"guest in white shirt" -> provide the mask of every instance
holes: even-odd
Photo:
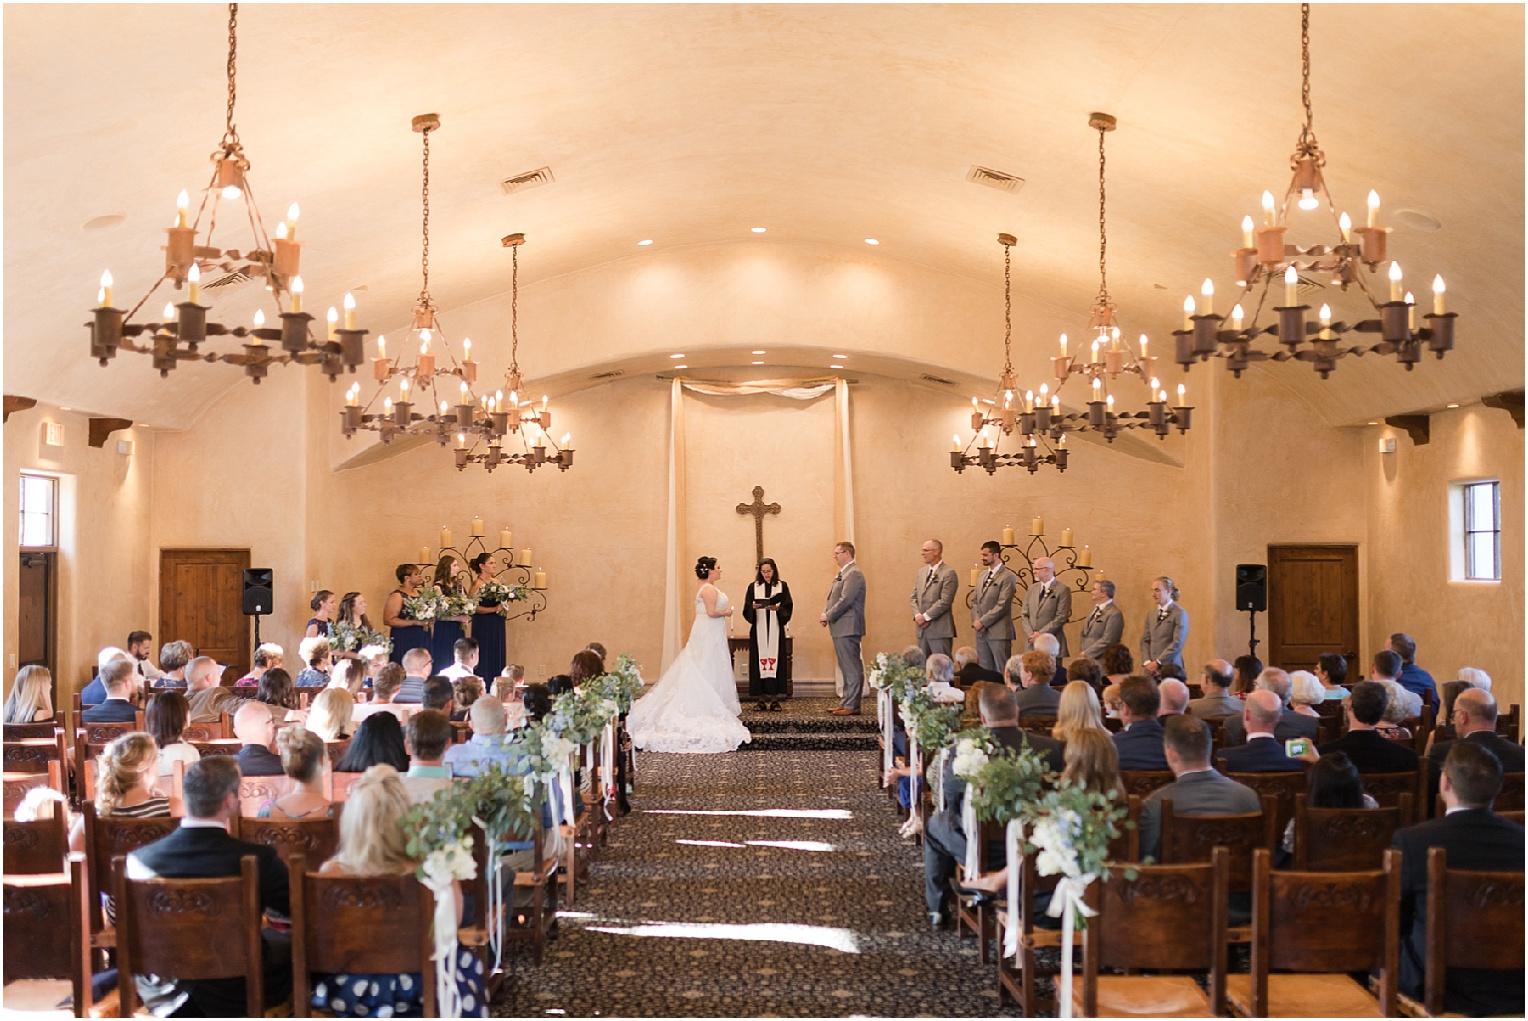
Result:
[[[479,643],[469,636],[456,641],[453,646],[454,664],[439,671],[440,675],[455,680],[465,676],[474,675],[479,659]]]

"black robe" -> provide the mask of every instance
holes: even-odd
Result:
[[[766,696],[776,698],[787,693],[790,674],[790,660],[785,651],[786,645],[784,630],[791,617],[793,605],[788,585],[780,580],[780,591],[773,597],[780,608],[773,614],[781,631],[779,643],[779,664],[773,681],[760,678],[758,634],[758,617],[760,613],[753,605],[755,598],[754,587],[758,582],[750,583],[743,597],[743,615],[750,624],[749,689],[750,697]]]

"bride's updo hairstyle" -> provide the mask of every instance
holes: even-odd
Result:
[[[716,568],[717,564],[717,559],[713,557],[702,556],[696,561],[695,568],[695,573],[698,579],[705,580],[710,572]]]

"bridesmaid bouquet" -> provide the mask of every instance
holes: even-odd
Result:
[[[436,620],[452,616],[449,611],[449,598],[436,590],[427,588],[416,595],[403,598],[403,605],[415,620],[421,623],[432,623]]]
[[[341,652],[356,652],[368,646],[379,646],[386,652],[391,652],[392,642],[389,638],[362,625],[343,622],[335,622],[331,624],[330,643],[332,649]]]
[[[522,585],[512,585],[495,579],[484,582],[476,591],[476,598],[479,603],[498,602],[497,612],[502,616],[508,616],[509,604],[514,602],[523,601],[527,598],[526,588]]]
[[[442,618],[448,618],[460,616],[469,616],[475,613],[478,605],[478,597],[453,593],[441,595],[445,611],[438,615]]]

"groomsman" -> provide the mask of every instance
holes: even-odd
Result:
[[[833,556],[839,570],[832,585],[820,623],[829,629],[840,671],[844,679],[843,699],[840,706],[829,711],[832,715],[859,715],[864,679],[864,672],[861,654],[861,639],[865,631],[864,610],[866,587],[863,575],[855,560],[855,549],[852,543],[843,540],[835,545]]]
[[[1155,676],[1161,663],[1174,663],[1182,667],[1182,652],[1189,630],[1189,616],[1186,610],[1176,603],[1177,590],[1171,578],[1160,576],[1153,580],[1151,588],[1153,607],[1146,616],[1140,646],[1141,669],[1149,676]]]
[[[1123,633],[1124,621],[1122,612],[1114,602],[1115,584],[1110,580],[1097,580],[1091,586],[1091,597],[1095,605],[1093,610],[1083,622],[1080,639],[1081,649],[1080,655],[1097,660],[1101,659],[1102,653],[1107,646],[1119,643]]]
[[[981,667],[999,672],[1009,659],[1016,632],[1012,617],[1012,606],[1016,589],[1016,576],[1001,559],[1001,545],[995,541],[988,541],[981,546],[980,559],[984,569],[979,577],[972,609],[977,649]]]
[[[1066,657],[1068,653],[1067,641],[1063,630],[1071,615],[1071,591],[1064,585],[1055,581],[1053,559],[1043,556],[1035,561],[1033,567],[1035,581],[1027,590],[1023,603],[1020,622],[1026,637],[1026,650],[1033,650],[1035,638],[1041,633],[1053,633],[1059,644],[1059,657]]]
[[[942,561],[942,541],[931,539],[922,544],[921,553],[925,566],[918,572],[910,600],[915,627],[915,641],[926,656],[936,654],[951,656],[956,630],[951,612],[959,587],[958,576],[954,569]]]

